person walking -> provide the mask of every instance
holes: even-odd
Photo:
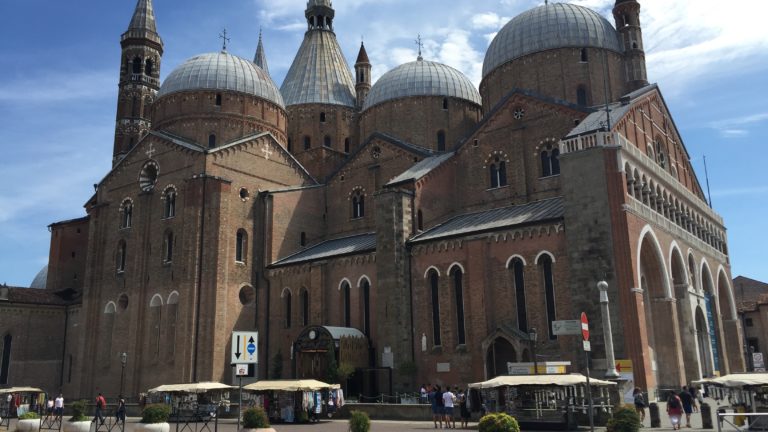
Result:
[[[469,422],[470,414],[467,404],[467,400],[468,394],[463,390],[459,390],[457,397],[459,405],[460,414],[461,420],[461,427],[462,429],[470,427],[468,425]]]
[[[690,417],[693,410],[694,399],[687,387],[683,386],[681,392],[679,396],[682,403],[682,407],[685,414],[686,422],[686,427],[691,429]]]
[[[442,429],[442,411],[439,403],[442,399],[439,385],[436,385],[429,390],[428,397],[431,405],[434,427]]]
[[[94,417],[92,422],[96,422],[97,418],[99,420],[99,424],[104,425],[104,419],[103,412],[106,407],[106,401],[101,392],[99,392],[97,397],[95,401],[96,409]]]
[[[642,390],[638,386],[633,391],[634,405],[638,415],[642,424],[645,418],[645,411],[646,405]]]
[[[419,403],[427,403],[427,396],[428,392],[427,388],[429,388],[423,384],[422,384],[419,390],[419,396],[420,398]]]
[[[118,422],[122,422],[124,426],[125,420],[126,402],[123,396],[124,395],[119,395],[118,398],[116,414],[116,418]]]
[[[61,417],[63,415],[64,401],[63,395],[61,393],[55,398],[54,403],[54,413],[57,417]]]
[[[673,392],[670,393],[667,400],[666,407],[667,413],[670,419],[671,425],[672,423],[673,430],[680,430],[680,423],[683,410],[681,401],[680,397]]]
[[[449,386],[447,386],[445,391],[442,396],[444,408],[444,420],[446,428],[455,428],[454,409],[455,394],[451,391]]]

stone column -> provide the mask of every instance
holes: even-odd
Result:
[[[600,299],[602,326],[605,346],[606,362],[606,370],[605,377],[608,379],[615,379],[619,377],[619,375],[615,367],[616,366],[614,351],[610,318],[608,294],[607,293],[608,285],[606,281],[601,281],[596,285],[600,292]]]

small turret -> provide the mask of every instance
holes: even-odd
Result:
[[[616,0],[613,12],[616,24],[616,28],[621,36],[625,54],[625,63],[627,82],[627,91],[633,91],[648,85],[645,57],[643,45],[642,32],[640,21],[640,3],[636,0]]]
[[[163,52],[163,44],[156,28],[156,23],[151,0],[138,0],[133,16],[126,31],[121,37],[121,64],[113,157],[113,167],[150,131],[150,107],[155,98],[160,85],[160,63]]]
[[[356,85],[355,85],[357,101],[357,106],[358,110],[362,109],[366,98],[371,88],[371,71],[372,67],[363,43],[361,41],[361,45],[355,65],[356,79]]]
[[[309,0],[307,3],[307,7],[305,14],[308,24],[308,30],[314,30],[318,29],[323,30],[333,31],[333,20],[335,16],[335,12],[333,8],[330,0]]]
[[[262,31],[260,30],[258,43],[256,52],[254,58],[253,62],[268,74],[269,72],[267,61],[262,41]]]

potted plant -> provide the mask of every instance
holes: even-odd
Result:
[[[170,415],[170,408],[168,405],[160,404],[152,404],[146,406],[142,412],[142,418],[139,424],[136,424],[135,431],[144,432],[169,432],[170,427],[167,421]]]
[[[623,405],[617,408],[616,408],[611,419],[607,423],[607,432],[638,432],[641,425],[638,413],[637,412],[633,405]]]
[[[36,412],[30,411],[19,416],[16,430],[19,432],[38,432],[40,428],[40,417]]]
[[[63,425],[64,432],[88,432],[90,428],[91,424],[90,418],[86,414],[88,401],[84,400],[78,400],[71,404],[73,416],[66,422]]]
[[[259,407],[245,409],[243,413],[242,424],[244,428],[239,431],[251,431],[272,432],[276,432],[275,429],[271,428],[265,411]]]
[[[520,432],[520,428],[518,423],[515,418],[505,413],[492,413],[484,416],[480,419],[479,426],[479,432]]]
[[[370,421],[369,417],[365,412],[359,411],[352,411],[350,415],[349,424],[349,428],[350,432],[370,432]]]

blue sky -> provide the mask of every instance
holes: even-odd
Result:
[[[55,0],[1,0],[0,15],[5,18],[0,30],[0,140],[3,156],[0,160],[0,283],[26,287],[47,260],[50,237],[46,227],[49,223],[84,216],[83,205],[111,166],[120,49],[119,39],[130,19],[136,0],[79,0],[71,3]],[[728,231],[733,274],[768,281],[768,266],[763,261],[762,247],[768,244],[768,231],[758,224],[768,213],[768,182],[760,147],[768,136],[768,28],[763,21],[768,12],[766,0],[743,0],[737,4],[715,0],[640,0],[649,79],[659,84],[682,135],[701,183],[705,185],[703,157],[707,158],[714,209],[724,217]],[[479,84],[484,53],[495,32],[514,16],[544,1],[532,0],[334,0],[336,34],[350,64],[354,63],[362,36],[377,77],[391,68],[416,58],[414,41],[419,32],[425,42],[424,58],[452,65]],[[225,26],[231,38],[228,52],[252,59],[261,26],[272,79],[280,85],[305,32],[304,0],[154,0],[159,32],[165,43],[162,78],[191,55],[220,50],[218,35]],[[611,0],[579,0],[573,2],[598,10],[610,19]]]

